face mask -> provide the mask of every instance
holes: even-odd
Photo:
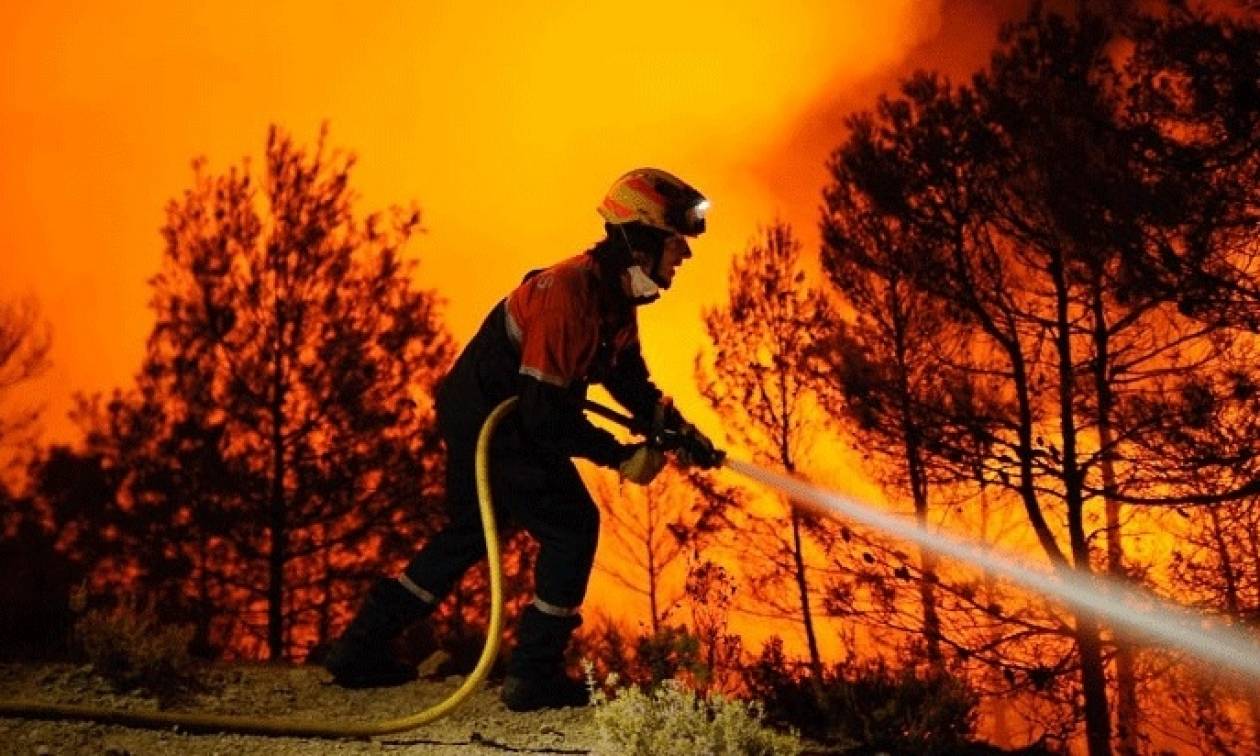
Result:
[[[639,265],[628,267],[630,291],[631,298],[635,300],[645,300],[659,296],[659,286],[643,270]]]

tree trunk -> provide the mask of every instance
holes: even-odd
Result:
[[[935,593],[937,558],[930,550],[920,547],[920,558],[922,574],[919,583],[919,590],[923,613],[923,630],[928,660],[933,669],[943,669],[943,655],[941,649],[941,627]],[[914,499],[915,520],[926,533],[927,525],[928,500],[926,487],[916,445],[912,439],[908,451],[909,470]]]
[[[1091,613],[1080,611],[1076,615],[1076,637],[1081,666],[1081,678],[1088,749],[1090,756],[1107,756],[1111,755],[1109,706],[1107,696],[1107,684],[1101,648],[1101,631],[1097,620]],[[1074,564],[1066,569],[1074,569],[1082,575],[1092,575],[1088,546],[1085,536],[1082,512],[1083,506],[1079,481],[1075,473],[1073,445],[1065,439],[1065,477],[1067,484],[1067,520]]]
[[[1012,742],[1007,715],[1008,706],[1003,697],[995,695],[993,705],[993,728],[991,740],[997,745],[1006,747]],[[979,487],[980,517],[980,543],[987,547],[991,546],[989,527],[991,516],[989,499],[983,480]],[[986,603],[991,604],[998,601],[996,579],[990,571],[982,568],[981,575]],[[1001,627],[994,627],[986,639],[996,647],[1002,635]]]
[[[937,560],[929,550],[920,548],[922,571],[919,589],[923,612],[924,632],[928,660],[933,669],[942,669],[944,661],[940,643],[941,627],[936,605],[935,590]],[[920,526],[924,521],[920,520]]]
[[[283,325],[277,316],[277,335],[274,346],[272,384],[271,431],[272,456],[271,487],[269,505],[270,546],[268,564],[268,579],[267,602],[268,624],[267,638],[269,658],[274,661],[282,660],[285,651],[283,602],[284,598],[284,569],[287,558],[288,538],[283,483],[285,471],[284,446],[283,434],[284,388],[282,373],[282,341],[279,335]]]
[[[1054,281],[1056,301],[1056,321],[1055,336],[1058,365],[1059,426],[1062,434],[1062,462],[1061,475],[1064,487],[1068,532],[1073,563],[1070,568],[1084,575],[1092,575],[1088,543],[1084,527],[1083,473],[1078,462],[1078,440],[1075,419],[1074,389],[1076,376],[1072,350],[1072,334],[1069,292],[1061,250],[1051,247],[1050,273]],[[1081,665],[1081,677],[1088,749],[1091,756],[1109,756],[1111,752],[1110,739],[1110,722],[1105,671],[1102,660],[1100,630],[1097,619],[1089,613],[1077,612],[1076,636]]]
[[[332,639],[332,615],[334,583],[332,576],[332,567],[330,557],[331,548],[326,529],[320,527],[318,531],[320,542],[319,559],[322,570],[322,575],[320,579],[321,596],[319,609],[316,644],[323,645]]]
[[[1110,336],[1103,299],[1105,285],[1100,268],[1094,272],[1092,304],[1094,355],[1093,367],[1097,405],[1101,473],[1105,491],[1115,490],[1117,484],[1112,452],[1114,440],[1111,423],[1113,397],[1108,372],[1111,363],[1109,346]],[[1127,639],[1119,635],[1115,638],[1116,654],[1116,729],[1119,751],[1124,756],[1137,756],[1140,715],[1136,690],[1135,649]],[[1120,503],[1108,495],[1105,500],[1107,571],[1113,580],[1126,581],[1128,577],[1124,564]]]
[[[909,380],[909,356],[905,334],[905,318],[897,285],[889,286],[889,297],[893,310],[894,341],[898,374],[897,378],[901,420],[901,432],[905,450],[905,461],[913,499],[916,522],[925,532],[927,528],[928,493],[923,460],[921,455],[919,430],[912,421],[911,394]],[[935,595],[935,587],[937,559],[931,551],[920,547],[921,576],[919,590],[923,613],[923,631],[929,663],[935,669],[942,668],[943,658],[940,646],[941,630]]]
[[[1115,640],[1116,682],[1117,688],[1116,711],[1116,730],[1119,753],[1123,756],[1137,756],[1139,748],[1140,709],[1138,705],[1136,685],[1135,651],[1131,642],[1118,634]],[[1120,518],[1120,503],[1109,497],[1105,500],[1106,512],[1108,573],[1115,580],[1120,581],[1128,579],[1124,568]],[[1110,459],[1104,457],[1101,466],[1105,489],[1112,490],[1115,484],[1114,470]],[[1100,426],[1100,438],[1105,448],[1110,443],[1110,426],[1105,424]]]
[[[650,544],[649,543],[648,554],[648,593],[651,624],[652,632],[654,636],[659,634],[660,630],[660,619],[658,606],[657,583],[658,582],[656,565]],[[651,532],[649,529],[649,541],[651,537]]]
[[[1076,638],[1081,667],[1081,677],[1088,751],[1091,756],[1111,756],[1109,707],[1107,696],[1107,683],[1102,653],[1101,632],[1097,619],[1091,613],[1080,611],[1076,615]],[[1079,484],[1069,477],[1071,483],[1068,488],[1068,525],[1072,546],[1074,565],[1067,569],[1074,569],[1083,575],[1092,575],[1087,544],[1084,532]]]
[[[1111,730],[1106,677],[1102,654],[1101,631],[1098,621],[1093,615],[1080,610],[1076,615],[1075,635],[1080,659],[1087,746],[1090,756],[1111,756],[1110,734]],[[1084,532],[1079,486],[1070,485],[1068,500],[1068,524],[1074,562],[1073,568],[1084,575],[1092,575],[1087,544]],[[1074,488],[1077,494],[1070,493]]]
[[[822,666],[810,604],[806,578],[806,568],[803,553],[800,516],[793,506],[791,512],[791,520],[793,539],[793,554],[795,566],[795,579],[797,584],[802,612],[802,622],[806,635],[810,658],[811,670],[815,680],[822,680]]]
[[[1099,624],[1092,616],[1082,614],[1077,617],[1076,637],[1080,657],[1087,745],[1090,756],[1107,756],[1111,754],[1109,714],[1106,693],[1106,678],[1102,656]]]
[[[273,477],[270,506],[270,545],[268,565],[268,588],[267,593],[268,631],[267,635],[270,660],[281,660],[284,655],[284,618],[283,614],[284,584],[284,568],[287,557],[287,540],[286,517],[281,479],[283,472],[283,454],[277,445],[273,462]]]

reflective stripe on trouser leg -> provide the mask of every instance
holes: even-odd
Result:
[[[546,614],[557,617],[571,617],[578,616],[580,610],[580,606],[570,607],[564,607],[549,603],[543,600],[539,597],[535,595],[532,604],[540,611]]]

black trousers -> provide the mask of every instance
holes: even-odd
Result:
[[[489,464],[495,515],[503,535],[524,528],[541,546],[535,568],[535,596],[545,603],[574,610],[584,601],[599,534],[599,511],[570,459],[541,456],[526,445],[513,413],[503,420],[491,446]],[[405,573],[410,580],[440,600],[445,598],[468,569],[486,556],[475,481],[475,443],[488,409],[470,395],[463,404],[452,398],[449,390],[438,401],[438,425],[447,447],[446,494],[450,522],[423,546],[406,567]]]

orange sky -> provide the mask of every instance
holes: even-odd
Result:
[[[448,323],[461,342],[523,272],[581,250],[601,233],[594,206],[612,179],[634,165],[656,165],[680,174],[712,196],[711,232],[693,245],[696,254],[662,302],[642,312],[647,359],[662,385],[698,414],[698,399],[691,385],[691,359],[702,338],[697,311],[720,297],[730,256],[776,214],[795,223],[812,250],[823,159],[841,138],[840,119],[912,67],[975,68],[992,42],[996,21],[1022,2],[881,2],[728,3],[396,3],[350,12],[344,4],[299,2],[125,5],[12,3],[0,10],[0,226],[0,296],[35,295],[54,329],[53,368],[24,398],[45,403],[46,440],[70,440],[74,431],[65,418],[71,393],[126,385],[137,368],[151,323],[146,280],[159,267],[162,206],[190,183],[189,160],[203,154],[214,171],[260,152],[268,123],[277,122],[308,144],[328,118],[334,143],[360,156],[354,180],[365,210],[417,200],[429,232],[412,250],[421,257],[423,282],[448,296]]]

